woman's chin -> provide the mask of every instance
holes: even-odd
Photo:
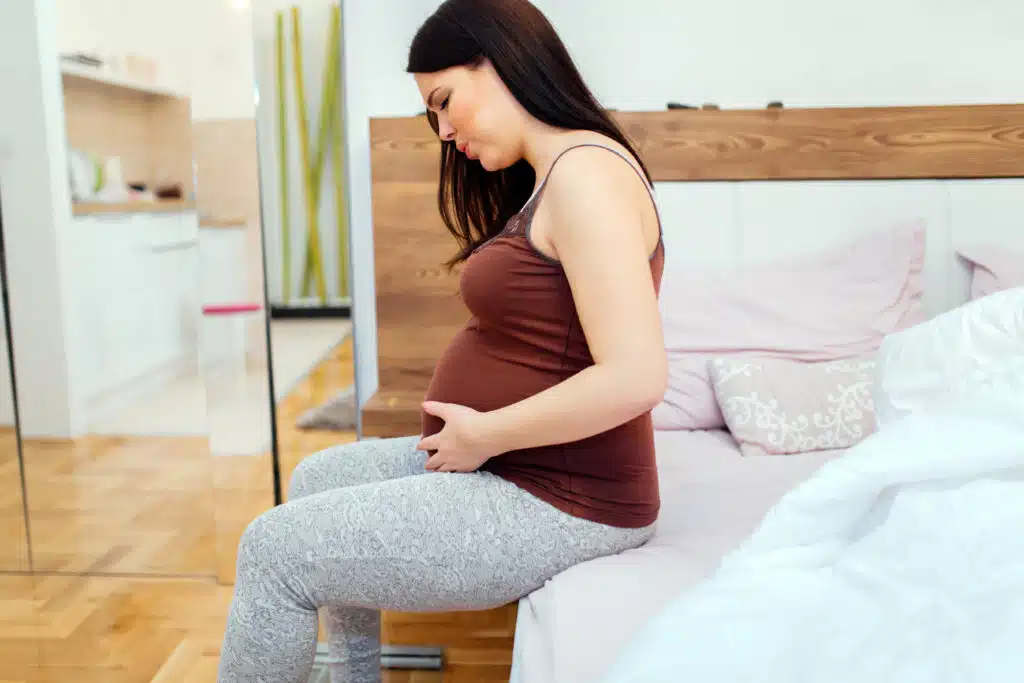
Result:
[[[485,171],[492,172],[497,172],[509,167],[512,164],[503,163],[501,159],[497,159],[492,155],[483,155],[477,158],[478,163],[483,167]]]

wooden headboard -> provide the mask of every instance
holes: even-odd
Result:
[[[653,112],[614,112],[614,116],[637,145],[655,181],[826,180],[1024,177],[1024,105],[734,110],[669,110]],[[440,352],[468,315],[457,295],[458,269],[450,275],[441,264],[454,253],[455,243],[439,219],[436,201],[438,178],[439,143],[423,116],[371,119],[372,194],[378,336],[379,389],[362,410],[362,435],[383,437],[413,434],[419,430],[419,405]]]

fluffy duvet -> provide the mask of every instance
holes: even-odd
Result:
[[[901,352],[918,363],[930,339],[945,339],[954,345],[935,352],[936,364],[905,385],[914,389],[914,400],[906,410],[892,411],[874,435],[826,466],[780,501],[745,544],[725,559],[715,576],[680,596],[646,626],[604,678],[604,683],[751,682],[908,683],[1002,683],[1024,679],[1024,394],[1024,289],[986,302],[972,305],[912,334],[890,346],[886,371],[898,376]],[[997,351],[978,353],[978,343],[995,340]]]

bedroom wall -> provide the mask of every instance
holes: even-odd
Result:
[[[72,220],[65,159],[66,139],[61,81],[57,58],[55,6],[52,2],[0,2],[0,90],[4,97],[0,113],[0,187],[12,317],[10,322],[14,338],[33,341],[19,346],[15,358],[17,376],[35,378],[35,382],[18,384],[18,399],[22,433],[49,438],[65,438],[82,433],[85,427],[84,405],[77,399],[79,378],[70,362],[67,300],[64,295],[60,227]]]
[[[1024,22],[1024,6],[1016,0],[995,0],[974,4],[945,0],[870,0],[841,4],[805,0],[765,3],[755,0],[635,0],[629,4],[613,0],[535,0],[559,30],[593,89],[607,106],[622,109],[661,109],[668,100],[690,103],[716,102],[724,107],[759,107],[771,100],[782,100],[789,106],[823,106],[1024,102],[1024,71],[1010,66],[1024,63],[1024,46],[1016,29]],[[345,40],[353,239],[354,301],[358,393],[365,402],[377,387],[377,376],[368,126],[370,116],[411,115],[423,109],[412,79],[403,73],[405,54],[414,30],[437,4],[437,0],[379,0],[373,3],[346,2]],[[764,201],[802,203],[805,193],[794,192],[784,199],[780,194]],[[948,202],[948,193],[927,194],[928,201]],[[710,195],[703,200],[713,212],[721,205]],[[736,206],[727,196],[724,206]]]

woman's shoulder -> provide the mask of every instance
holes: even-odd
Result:
[[[575,206],[582,204],[596,207],[613,203],[649,200],[647,180],[635,158],[628,149],[613,139],[597,134],[575,136],[560,153],[548,172],[546,183],[549,187],[545,191],[548,201]]]
[[[566,138],[564,149],[559,153],[557,163],[552,166],[552,172],[556,166],[566,162],[573,163],[578,166],[588,166],[592,164],[596,164],[595,172],[607,172],[611,169],[618,169],[625,165],[639,170],[638,162],[631,151],[618,141],[605,135],[590,131],[580,131]]]

